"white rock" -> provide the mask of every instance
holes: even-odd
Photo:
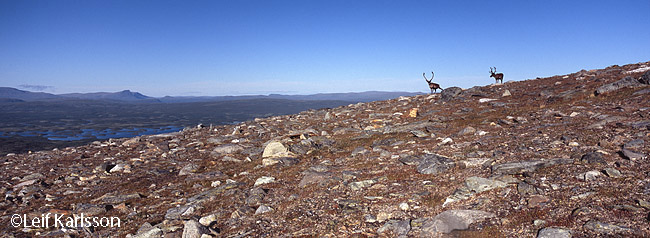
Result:
[[[404,211],[410,210],[408,209],[410,208],[408,204],[409,203],[404,202],[399,204],[399,209],[403,210]]]
[[[263,158],[270,157],[278,157],[289,156],[290,154],[287,148],[281,143],[277,141],[273,141],[268,144],[267,145],[264,150],[262,156]]]
[[[261,176],[263,177],[258,178],[255,183],[254,186],[262,185],[264,184],[271,183],[275,181],[275,178],[273,177]]]

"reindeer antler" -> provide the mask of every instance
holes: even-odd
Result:
[[[423,77],[425,78],[425,81],[429,82],[427,83],[431,83],[431,82],[433,78],[432,76],[431,80],[427,79],[426,77],[426,73],[423,73]]]

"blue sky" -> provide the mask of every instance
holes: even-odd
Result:
[[[421,73],[435,71],[435,79],[443,88],[457,86],[465,88],[494,83],[487,72],[493,65],[505,74],[505,80],[519,80],[570,73],[581,70],[650,61],[650,1],[408,1],[311,1],[251,1],[144,1],[0,0],[0,86],[55,93],[113,91],[128,89],[152,96],[177,96],[267,94],[271,93],[304,94],[332,92],[393,91],[429,92]]]

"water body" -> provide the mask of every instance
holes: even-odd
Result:
[[[54,141],[72,141],[88,139],[101,139],[118,138],[135,137],[143,135],[147,135],[168,133],[180,131],[184,127],[174,126],[165,126],[167,127],[151,128],[144,128],[136,127],[132,128],[110,129],[105,129],[101,130],[95,129],[68,130],[56,131],[34,131],[12,132],[0,132],[0,137],[7,138],[13,136],[25,136],[23,137],[41,136]]]

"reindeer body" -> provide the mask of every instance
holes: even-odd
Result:
[[[425,73],[423,73],[423,78],[424,76],[425,80],[428,84],[432,94],[438,89],[442,89],[439,84],[435,83],[432,82],[432,81],[434,77],[434,73],[432,70],[432,77],[431,79],[427,79],[425,75]]]
[[[503,79],[504,75],[503,73],[496,73],[496,68],[495,66],[493,70],[491,66],[490,69],[490,77],[494,77],[497,84],[500,80],[502,84],[503,83]]]

